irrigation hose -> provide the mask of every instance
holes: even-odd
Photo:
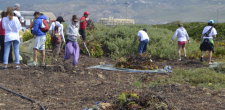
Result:
[[[42,109],[43,110],[45,110],[45,108],[35,101],[31,99],[17,93],[4,88],[0,86],[0,88],[4,90],[17,95],[30,101],[33,103],[37,103]]]

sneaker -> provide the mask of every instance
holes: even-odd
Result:
[[[45,63],[41,63],[42,66],[45,66]]]
[[[186,55],[182,58],[186,59],[188,57]]]
[[[21,67],[20,66],[16,66],[16,69],[20,69]]]
[[[181,59],[178,59],[178,61],[181,61]]]
[[[45,66],[45,63],[42,63],[41,61],[40,66]]]
[[[36,66],[36,63],[32,62],[30,63],[26,64],[28,65],[33,66]]]
[[[209,65],[212,65],[214,63],[210,62]]]
[[[200,61],[203,62],[203,57],[202,58],[201,56]]]
[[[2,69],[5,70],[8,68],[5,66],[3,66]]]

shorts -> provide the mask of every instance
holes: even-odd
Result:
[[[45,48],[46,36],[45,35],[43,36],[36,36],[34,45],[33,49],[34,48],[38,50],[45,50]]]
[[[178,45],[181,46],[185,46],[186,45],[186,41],[178,41]]]
[[[79,32],[81,36],[83,41],[86,41],[86,34],[85,30],[81,29],[80,28]]]

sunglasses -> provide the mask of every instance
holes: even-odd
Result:
[[[77,22],[79,21],[75,21],[73,22]]]

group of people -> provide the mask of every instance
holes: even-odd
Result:
[[[208,22],[208,26],[206,26],[203,30],[201,37],[200,46],[200,50],[204,52],[203,53],[199,60],[203,62],[203,59],[208,50],[209,53],[208,58],[208,63],[209,65],[213,63],[211,62],[212,54],[214,51],[214,44],[213,39],[216,39],[217,32],[215,28],[214,27],[214,22],[215,21],[211,20]],[[187,56],[186,55],[186,51],[185,46],[188,40],[189,44],[190,42],[190,40],[187,32],[183,26],[182,22],[181,24],[180,22],[178,25],[178,28],[175,33],[171,41],[172,44],[173,42],[173,41],[177,36],[178,38],[178,55],[179,59],[177,60],[181,61],[181,53],[180,51],[182,47],[182,49],[184,53],[184,60]],[[139,31],[137,36],[138,36],[140,42],[139,47],[139,54],[143,54],[141,53],[146,52],[148,43],[149,43],[149,37],[146,29],[144,29]]]
[[[51,36],[51,41],[54,59],[57,61],[60,50],[62,39],[65,44],[66,42],[65,48],[65,52],[64,61],[70,59],[70,56],[73,55],[73,65],[77,65],[78,63],[79,54],[80,50],[77,41],[78,38],[81,38],[84,44],[86,40],[86,32],[85,32],[87,24],[88,17],[90,14],[86,11],[79,21],[76,15],[72,15],[71,23],[67,27],[66,31],[67,39],[65,39],[63,31],[63,26],[62,22],[64,22],[63,17],[59,16],[56,21],[52,23],[49,29],[49,32]],[[12,43],[14,49],[16,69],[20,69],[19,52],[20,44],[19,35],[19,31],[21,28],[22,18],[20,12],[19,13],[20,5],[16,3],[14,7],[8,7],[6,13],[4,10],[1,14],[0,29],[0,44],[1,48],[0,55],[0,59],[3,63],[3,70],[7,69],[8,62],[12,62]],[[46,32],[41,31],[43,20],[47,20],[46,16],[39,12],[35,12],[33,16],[34,16],[34,20],[31,26],[31,32],[35,38],[35,42],[33,48],[33,61],[27,65],[37,66],[37,53],[39,49],[41,52],[41,60],[40,65],[45,65],[44,60],[45,62],[45,52]],[[209,52],[209,59],[207,63],[212,64],[211,60],[212,54],[214,51],[214,46],[213,39],[216,38],[217,33],[214,27],[214,21],[210,20],[208,24],[204,29],[202,33],[201,40],[201,45],[200,47],[201,51],[204,51],[200,59],[203,62],[203,58],[207,51]],[[183,24],[179,23],[178,28],[175,33],[171,41],[173,44],[173,40],[178,36],[178,53],[179,61],[181,61],[181,53],[180,51],[182,47],[184,54],[184,58],[187,58],[186,53],[185,46],[188,39],[189,44],[190,42],[189,37],[187,32],[183,26]],[[140,54],[147,52],[147,46],[149,42],[149,37],[147,33],[147,28],[139,31],[137,36],[140,42],[139,49]]]
[[[67,27],[66,31],[67,39],[65,39],[63,31],[63,26],[62,22],[65,22],[61,16],[58,17],[55,22],[52,23],[49,29],[49,32],[51,36],[51,41],[54,59],[57,61],[60,50],[62,39],[65,44],[66,42],[65,49],[65,54],[63,62],[64,61],[70,59],[70,56],[73,55],[73,65],[77,65],[78,64],[79,52],[80,50],[77,41],[78,38],[81,38],[83,43],[87,42],[86,41],[86,32],[85,32],[87,24],[86,21],[90,19],[88,17],[90,14],[86,11],[79,21],[78,16],[74,15],[72,17],[71,22]],[[14,49],[15,59],[16,69],[20,69],[19,52],[20,45],[19,34],[19,30],[21,29],[22,19],[20,12],[17,10],[21,9],[19,4],[15,4],[14,8],[12,7],[8,7],[6,13],[4,10],[1,14],[2,19],[0,22],[0,44],[1,48],[0,55],[0,61],[2,61],[4,65],[3,64],[3,69],[6,70],[8,62],[13,62],[12,57],[9,57],[9,54],[12,54],[12,49],[11,45],[13,45]],[[41,52],[41,60],[40,65],[45,65],[44,60],[45,62],[45,52],[46,32],[42,31],[43,21],[48,19],[47,18],[44,14],[43,14],[39,12],[35,12],[33,16],[34,16],[34,19],[30,28],[31,28],[31,32],[35,39],[33,49],[33,61],[27,65],[37,66],[37,53],[39,49]]]
[[[62,39],[65,44],[66,42],[65,49],[65,54],[63,62],[64,61],[70,59],[70,56],[73,55],[73,65],[77,65],[78,64],[79,52],[80,51],[79,46],[76,39],[81,38],[84,44],[86,40],[86,31],[85,33],[86,27],[86,22],[88,19],[88,15],[91,15],[87,12],[88,11],[84,12],[84,16],[79,20],[76,15],[73,15],[71,20],[72,20],[70,24],[67,27],[66,31],[67,39],[65,39],[63,31],[63,26],[62,22],[65,22],[61,16],[58,17],[55,22],[52,23],[49,29],[49,32],[51,36],[51,42],[52,46],[53,56],[56,62],[58,60],[58,56],[60,52],[60,50]],[[33,62],[32,62],[27,65],[31,65],[36,66],[37,64],[37,51],[40,50],[41,50],[41,61],[40,65],[45,65],[44,61],[45,59],[45,47],[46,37],[46,33],[41,31],[42,19],[47,20],[47,17],[39,12],[35,12],[34,15],[35,19],[32,28],[32,33],[35,37],[35,41],[33,49]]]

